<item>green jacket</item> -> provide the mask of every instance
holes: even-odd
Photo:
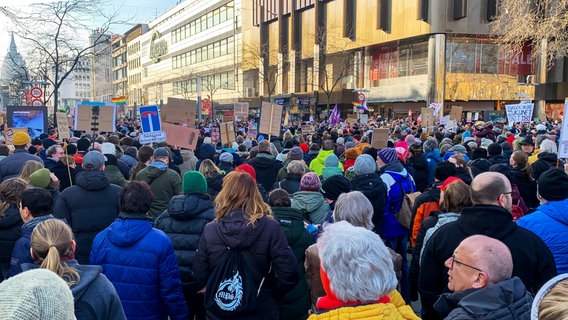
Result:
[[[111,183],[117,185],[121,187],[124,187],[127,183],[124,177],[117,166],[113,165],[108,165],[107,167],[106,165],[104,170],[107,174]]]
[[[147,213],[154,219],[162,213],[168,206],[170,199],[174,196],[182,193],[182,181],[180,175],[173,170],[169,169],[165,163],[160,161],[154,161],[145,168],[140,171],[136,176],[136,181],[146,181],[151,187],[154,197],[152,202],[150,211]]]
[[[329,212],[330,208],[323,196],[320,192],[310,191],[298,191],[291,196],[292,202],[292,208],[298,209],[306,216],[307,216],[312,224],[321,224],[324,220]]]
[[[272,211],[275,218],[280,224],[284,232],[288,242],[298,262],[298,267],[299,281],[291,290],[278,300],[280,317],[282,319],[299,320],[303,320],[307,319],[310,306],[310,299],[307,282],[305,276],[304,264],[305,256],[305,251],[311,243],[311,238],[309,233],[304,226],[304,221],[302,212],[296,209],[288,207],[272,207]]]
[[[313,159],[310,163],[309,169],[314,172],[319,176],[321,176],[324,165],[325,160],[329,155],[334,154],[334,150],[320,150],[316,158]],[[343,165],[340,161],[339,164],[339,169],[340,167],[343,172]]]

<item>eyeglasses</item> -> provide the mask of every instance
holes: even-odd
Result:
[[[454,263],[456,263],[470,268],[480,272],[484,272],[484,271],[476,267],[466,264],[455,259],[455,254],[451,256],[452,260],[451,267],[452,270],[454,267]]]
[[[504,195],[511,194],[514,192],[512,191],[508,192],[503,192],[502,194]]]

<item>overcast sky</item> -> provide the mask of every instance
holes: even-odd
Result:
[[[119,12],[119,19],[132,21],[133,25],[116,26],[112,31],[118,33],[123,33],[132,27],[136,23],[147,23],[175,6],[181,0],[117,0],[113,2]],[[0,60],[3,59],[7,52],[9,44],[11,26],[5,17],[0,16]],[[49,2],[49,0],[0,0],[0,5],[15,9],[25,9],[25,7],[33,3]],[[21,41],[16,38],[16,44],[20,49],[22,46]]]

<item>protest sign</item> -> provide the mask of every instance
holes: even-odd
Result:
[[[531,102],[530,104],[519,104],[505,105],[507,118],[509,123],[520,122],[525,122],[523,123],[531,122],[534,106]]]
[[[249,109],[249,103],[247,102],[237,102],[235,103],[234,104],[234,116],[236,121],[245,121],[248,119]]]
[[[263,102],[261,107],[260,128],[258,129],[259,133],[266,134],[274,136],[280,136],[280,131],[282,119],[283,106],[281,105],[272,104],[267,102]]]
[[[233,122],[228,122],[224,123],[220,123],[220,129],[221,141],[224,146],[231,147],[232,142],[235,142],[236,140],[234,126]]]
[[[450,120],[450,115],[446,115],[448,116],[441,117],[439,123],[441,125],[446,125]]]
[[[368,114],[361,114],[360,117],[360,123],[363,124],[367,124],[368,122]]]
[[[75,109],[75,117],[74,130],[89,132],[91,131],[102,132],[111,132],[115,131],[116,115],[116,105],[102,102],[77,102]],[[98,116],[94,115],[97,111],[98,107]],[[95,116],[97,120],[94,122]]]
[[[8,145],[13,145],[12,139],[14,134],[17,132],[21,132],[28,133],[28,129],[26,128],[6,128],[4,131],[5,143]]]
[[[72,136],[69,129],[68,120],[67,114],[62,112],[57,112],[56,114],[57,126],[59,134],[59,138],[62,139],[68,139]]]
[[[175,145],[179,147],[184,148],[191,150],[196,150],[197,142],[200,132],[198,129],[177,125],[166,123],[162,123],[162,129],[166,134],[167,141],[169,145]]]
[[[255,122],[250,122],[248,126],[248,129],[247,136],[252,138],[256,138],[258,134],[257,125],[257,123]]]
[[[191,127],[195,127],[196,113],[196,101],[191,100],[174,98],[168,97],[166,105],[160,110],[161,118],[162,122],[166,122],[174,124],[178,124]]]
[[[562,121],[562,125],[560,134],[560,138],[558,150],[558,158],[568,158],[568,121]],[[568,108],[568,97],[565,101],[563,114],[567,116]]]
[[[301,130],[302,134],[312,134],[316,132],[315,127],[314,125],[302,125]]]
[[[423,107],[422,109],[421,107],[422,125],[424,127],[429,127],[434,126],[434,112],[435,112],[434,108],[427,108]]]
[[[378,129],[374,129],[372,135],[371,146],[379,150],[387,147],[387,144],[389,136],[389,129],[387,128],[376,128]]]
[[[348,116],[347,117],[346,122],[349,124],[355,124],[357,123],[359,114],[357,113],[350,113],[346,115]]]
[[[459,106],[453,106],[451,107],[450,118],[448,119],[455,121],[461,121],[462,117],[462,115],[463,107]]]
[[[472,118],[473,118],[472,112],[467,112],[466,117],[466,121],[469,122],[467,123],[472,122]]]

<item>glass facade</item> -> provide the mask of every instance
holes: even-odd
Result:
[[[427,74],[428,70],[428,41],[419,42],[399,45],[396,44],[377,46],[372,49],[372,61],[370,71],[370,81],[377,81],[382,79],[402,77]]]
[[[202,80],[203,91],[206,92],[216,91],[220,89],[233,90],[235,86],[234,77],[234,73],[231,71],[225,72],[204,76]],[[180,94],[184,94],[197,91],[197,79],[196,78],[188,80],[177,81],[173,83],[173,91],[176,95]]]
[[[232,21],[234,16],[234,2],[232,1],[227,4],[208,13],[176,29],[171,32],[171,43],[176,43],[182,40],[206,30],[224,22],[230,20]]]
[[[233,36],[221,40],[193,50],[172,57],[172,68],[175,69],[180,68],[226,55],[233,54],[235,45]]]

